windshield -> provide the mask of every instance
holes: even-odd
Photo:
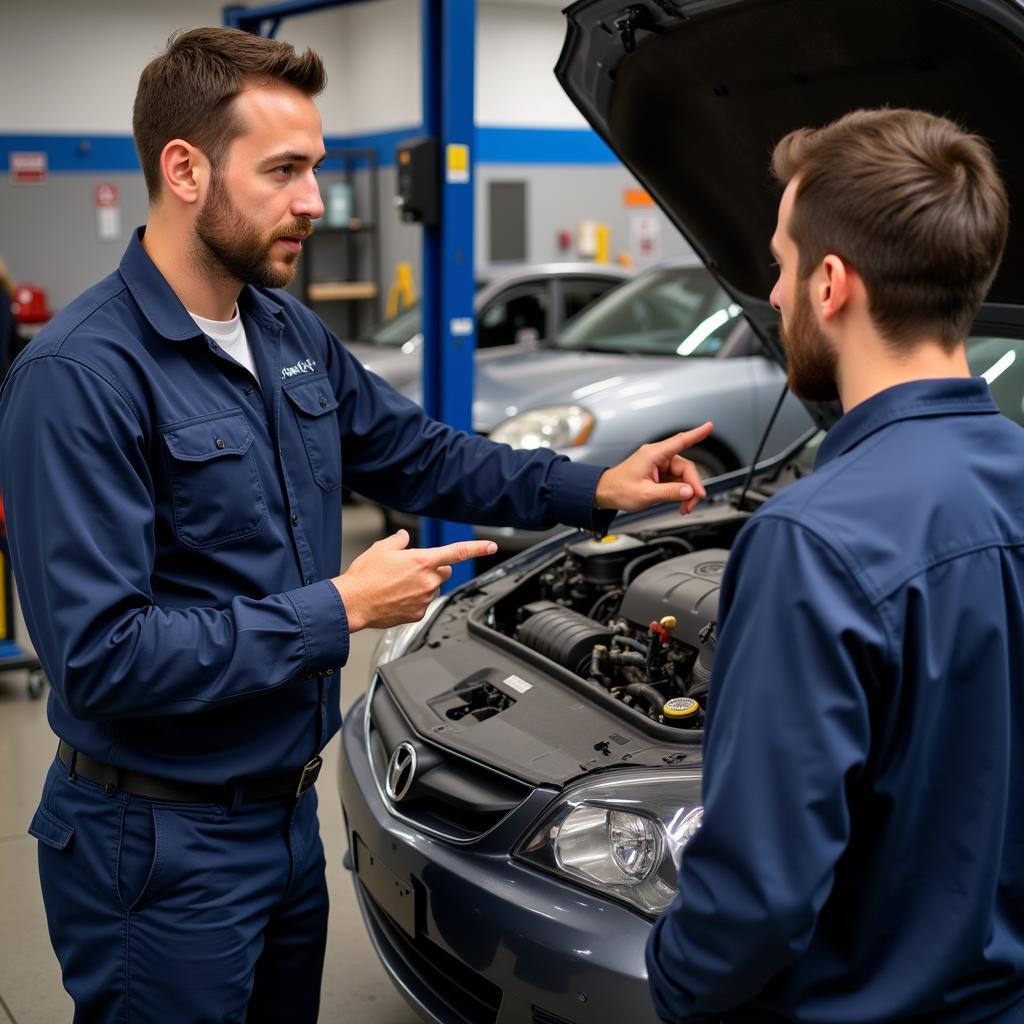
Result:
[[[422,339],[422,320],[421,303],[416,301],[393,317],[377,325],[361,341],[395,347],[403,346],[409,343],[413,347],[406,350],[411,352]],[[473,287],[477,293],[486,284],[486,280],[477,280]]]
[[[996,337],[971,337],[967,343],[967,355],[970,368],[973,375],[982,376],[988,382],[991,395],[1003,413],[1018,423],[1024,425],[1024,340]]]
[[[422,331],[422,320],[420,303],[416,302],[391,319],[385,321],[372,330],[365,340],[372,343],[399,347],[413,338]]]
[[[718,355],[742,311],[702,266],[659,269],[640,276],[614,290],[579,315],[554,341],[554,346],[563,349],[705,357]]]

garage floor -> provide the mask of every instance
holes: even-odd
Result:
[[[42,782],[57,745],[45,719],[45,700],[30,701],[25,691],[25,673],[0,674],[0,1024],[53,1024],[71,1019],[72,1005],[61,985],[59,969],[49,943],[36,872],[36,841],[24,832],[39,799]],[[331,916],[320,1020],[369,1024],[415,1024],[418,1020],[391,984],[370,947],[354,898],[350,877],[341,864],[345,848],[337,785],[339,736],[325,750],[325,766],[318,783],[321,827],[327,855]],[[343,557],[344,565],[382,534],[379,511],[359,505],[346,506]],[[353,638],[351,656],[343,677],[343,707],[348,708],[367,686],[366,668],[377,634],[364,631]]]

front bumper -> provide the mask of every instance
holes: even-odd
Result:
[[[638,914],[513,861],[509,852],[531,823],[536,811],[522,805],[492,830],[471,843],[457,844],[429,836],[391,814],[374,781],[363,728],[365,697],[346,716],[340,773],[341,799],[356,870],[353,876],[358,903],[374,947],[397,988],[425,1021],[448,1024],[658,1024],[647,987],[644,947],[652,925]]]

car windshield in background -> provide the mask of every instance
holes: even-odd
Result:
[[[1024,340],[980,336],[969,338],[967,344],[967,357],[972,374],[983,377],[988,383],[993,398],[1003,413],[1019,424],[1024,425]]]
[[[420,303],[416,302],[392,318],[381,323],[364,339],[368,342],[397,347],[408,342],[422,332],[422,316]]]
[[[421,303],[417,300],[395,316],[382,322],[375,327],[361,340],[366,342],[396,347],[412,342],[414,347],[419,340],[422,330],[422,318]],[[474,290],[479,291],[486,282],[477,280]]]
[[[662,269],[642,275],[618,288],[603,300],[579,315],[553,342],[556,348],[610,352],[709,357],[717,355],[735,326],[742,311],[704,268],[694,266]]]

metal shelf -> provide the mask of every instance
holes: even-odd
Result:
[[[322,225],[316,225],[314,230],[316,234],[344,234],[356,232],[369,232],[375,230],[375,225],[357,220],[351,220],[348,225],[334,226]]]
[[[325,155],[324,174],[340,166],[342,178],[356,194],[356,171],[367,174],[367,180],[359,182],[359,193],[363,198],[364,208],[356,207],[356,212],[365,212],[365,217],[353,217],[346,224],[334,225],[319,222],[305,245],[301,263],[302,293],[305,302],[350,302],[345,314],[348,337],[355,338],[381,318],[380,303],[382,272],[378,226],[380,217],[378,158],[376,149],[364,147],[351,147],[339,149],[328,149]],[[317,252],[317,240],[323,244],[323,248]],[[372,303],[372,308],[357,303]],[[330,280],[315,280],[326,276]]]
[[[356,282],[320,282],[309,285],[306,290],[307,298],[313,301],[338,301],[372,299],[376,298],[379,293],[379,288],[375,282]]]

